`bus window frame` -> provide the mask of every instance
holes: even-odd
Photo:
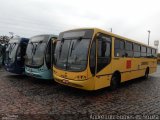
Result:
[[[49,50],[49,46],[50,48],[51,49],[52,48],[51,45],[52,42],[51,41],[52,37],[49,37],[45,51],[45,55],[44,59],[46,59],[44,61],[47,68],[50,69],[53,67],[48,65],[47,57],[48,51],[50,51],[51,52],[50,55],[50,63],[52,64],[51,58],[52,51],[50,50]],[[43,64],[44,66],[44,63]]]
[[[45,55],[44,60],[45,58],[45,64],[48,69],[52,69],[53,65],[53,56],[54,58],[53,53],[53,47],[55,43],[57,38],[53,36],[52,36],[48,38],[47,47],[46,45]],[[48,64],[49,63],[47,60],[48,49],[50,52],[50,63],[51,65]],[[49,49],[50,46],[50,51]],[[48,63],[47,63],[47,62],[48,62]]]
[[[111,64],[112,58],[112,51],[114,50],[112,50],[113,36],[111,35],[106,34],[101,32],[97,32],[99,33],[96,33],[95,37],[96,41],[96,70],[95,74],[98,74],[100,71],[110,64]],[[99,72],[98,69],[98,39],[99,35],[101,35],[106,36],[111,38],[110,45],[110,59],[107,65],[105,65],[105,67],[103,67]],[[108,41],[107,40],[107,42],[108,42]]]
[[[88,53],[89,57],[88,55],[89,59],[88,57],[90,71],[93,76],[96,75],[97,71],[97,39],[96,41],[97,36],[95,34],[95,36],[92,40],[90,44],[89,51],[89,55]],[[94,73],[92,73],[90,65],[91,65],[90,59],[91,61],[90,57],[91,55],[91,51],[94,41],[95,43],[95,61],[94,65],[95,63]]]

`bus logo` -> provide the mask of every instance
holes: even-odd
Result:
[[[131,68],[131,63],[132,65],[131,60],[127,60],[126,65],[127,70],[128,69]]]

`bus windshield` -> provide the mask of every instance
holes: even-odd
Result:
[[[39,35],[41,36],[36,36],[30,39],[30,41],[27,47],[26,54],[26,59],[25,61],[26,65],[34,67],[38,67],[42,65],[43,65],[45,54],[46,49],[49,37],[48,35]]]
[[[86,38],[85,37],[80,37],[78,36],[74,37],[73,34],[69,34],[69,33],[66,35],[67,36],[68,38],[63,38],[62,40],[58,40],[56,44],[56,47],[54,53],[54,65],[59,68],[64,70],[75,71],[82,71],[86,68],[87,64],[87,58],[89,45],[91,38],[91,36]],[[71,36],[71,37],[73,38],[69,38],[69,37]],[[76,35],[78,34],[77,32]]]
[[[11,42],[10,41],[6,49],[5,61],[9,61],[8,60],[12,63],[15,61],[16,55],[17,50],[19,45],[18,39],[12,39]]]

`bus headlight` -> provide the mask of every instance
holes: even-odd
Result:
[[[42,72],[43,71],[45,70],[42,68],[37,69]]]
[[[55,75],[57,73],[54,69],[53,72]]]

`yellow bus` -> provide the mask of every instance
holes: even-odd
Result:
[[[156,49],[152,47],[146,45],[132,40],[97,28],[83,28],[81,29],[76,29],[67,31],[60,33],[55,45],[53,64],[53,74],[55,81],[61,84],[69,86],[86,90],[97,90],[106,87],[110,86],[111,89],[115,89],[119,86],[121,82],[124,82],[136,78],[144,76],[146,78],[148,78],[148,74],[156,72],[157,66],[157,58]]]

